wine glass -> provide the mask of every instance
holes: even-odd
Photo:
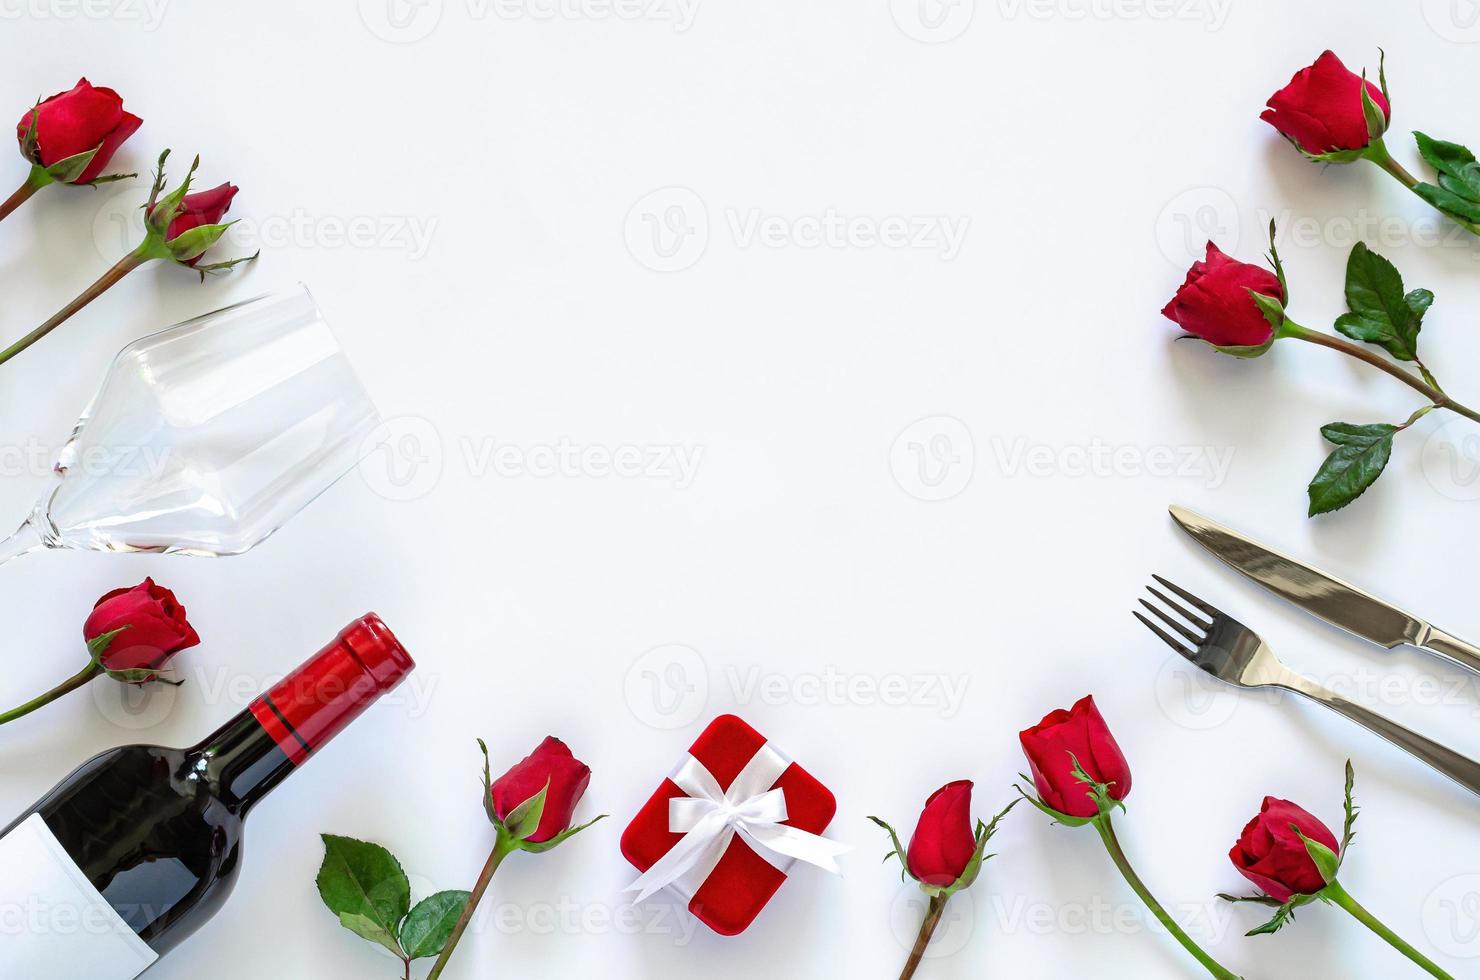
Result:
[[[169,327],[124,347],[57,458],[52,482],[20,529],[0,544],[0,562],[43,547],[217,556],[243,553],[264,540],[370,452],[380,418],[306,287],[301,286],[239,303]]]

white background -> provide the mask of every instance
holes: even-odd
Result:
[[[1393,927],[1459,976],[1480,967],[1480,801],[1315,705],[1223,693],[1198,682],[1128,615],[1151,571],[1184,583],[1259,628],[1290,663],[1476,755],[1477,686],[1410,651],[1384,655],[1281,606],[1193,549],[1164,513],[1177,500],[1313,559],[1473,638],[1480,432],[1435,414],[1402,437],[1387,475],[1351,509],[1308,522],[1303,487],[1324,453],[1319,425],[1406,418],[1416,397],[1373,371],[1293,341],[1250,363],[1181,342],[1159,312],[1208,234],[1256,261],[1269,217],[1279,217],[1296,318],[1323,328],[1339,313],[1345,252],[1364,239],[1438,297],[1423,336],[1427,362],[1458,396],[1480,399],[1480,243],[1449,236],[1424,205],[1370,165],[1323,169],[1306,163],[1257,117],[1266,97],[1327,46],[1375,72],[1378,45],[1387,49],[1397,156],[1417,166],[1408,129],[1473,143],[1477,25],[1462,0],[1345,3],[925,0],[714,2],[571,0],[211,4],[136,0],[0,0],[3,98],[13,114],[87,73],[147,120],[117,159],[143,172],[162,146],[204,155],[200,186],[237,182],[235,251],[263,247],[255,267],[203,287],[180,268],[145,269],[2,371],[3,508],[18,521],[45,484],[47,461],[121,345],[157,326],[301,280],[309,283],[399,438],[252,555],[222,560],[49,553],[3,568],[5,701],[20,701],[81,664],[80,625],[97,594],[151,574],[178,591],[205,641],[179,662],[187,685],[128,706],[104,683],[0,732],[0,818],[21,810],[91,752],[128,741],[194,742],[367,608],[379,610],[421,662],[416,676],[253,814],[245,870],[229,908],[150,977],[399,977],[399,966],[336,924],[313,890],[322,830],[383,842],[404,860],[418,893],[470,885],[492,839],[478,800],[478,735],[506,765],[555,732],[595,770],[581,814],[613,817],[550,855],[509,860],[448,976],[895,976],[920,914],[866,814],[886,815],[907,835],[928,792],[952,778],[974,778],[983,816],[1011,799],[1019,729],[1093,691],[1136,772],[1122,839],[1147,882],[1227,965],[1251,977],[1412,975],[1398,956],[1335,909],[1311,908],[1280,936],[1243,939],[1259,911],[1216,903],[1215,892],[1247,890],[1225,853],[1265,793],[1292,798],[1338,826],[1342,760],[1355,758],[1363,818],[1342,880]],[[621,919],[619,832],[710,717],[735,710],[832,786],[841,806],[830,834],[858,845],[842,879],[803,869],[741,938],[719,939],[657,899]],[[1089,832],[1057,828],[1024,806],[1004,824],[987,874],[953,909],[921,977],[1200,976],[1168,936],[1158,935]],[[0,226],[0,323],[7,341],[37,324],[120,256],[142,182],[94,191],[51,187]],[[861,229],[965,227],[958,250],[807,237],[831,213]],[[578,453],[631,447],[698,460],[697,470],[617,475]],[[945,677],[965,698],[885,698]],[[548,468],[564,439],[577,463]]]

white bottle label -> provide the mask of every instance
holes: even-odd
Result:
[[[118,915],[72,860],[38,813],[32,815],[0,840],[0,978],[86,978],[90,980],[133,980],[156,961],[159,957]]]

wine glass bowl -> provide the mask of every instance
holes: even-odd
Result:
[[[51,484],[20,531],[0,549],[0,560],[39,547],[217,556],[239,554],[261,542],[359,462],[381,420],[307,288],[301,286],[234,305],[173,326],[129,344],[115,358],[104,381],[59,454]]]

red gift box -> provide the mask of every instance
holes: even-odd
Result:
[[[784,799],[785,818],[775,825],[820,836],[836,813],[835,797],[822,783],[768,744],[766,739],[737,716],[725,715],[716,718],[693,743],[684,764],[665,780],[624,831],[621,841],[622,853],[631,864],[645,873],[685,839],[685,834],[669,829],[678,810],[690,795],[674,779],[690,780],[683,774],[705,769],[720,790],[729,791],[743,771],[748,777],[765,770],[766,759],[783,772],[768,787],[768,797]],[[719,934],[734,935],[746,930],[786,879],[790,860],[765,846],[758,847],[736,832],[705,877],[701,866],[695,870],[703,879],[695,884],[693,874],[667,885],[686,899],[691,913]],[[845,848],[817,838],[812,841],[835,853]],[[827,867],[831,858],[820,861],[806,858]]]

